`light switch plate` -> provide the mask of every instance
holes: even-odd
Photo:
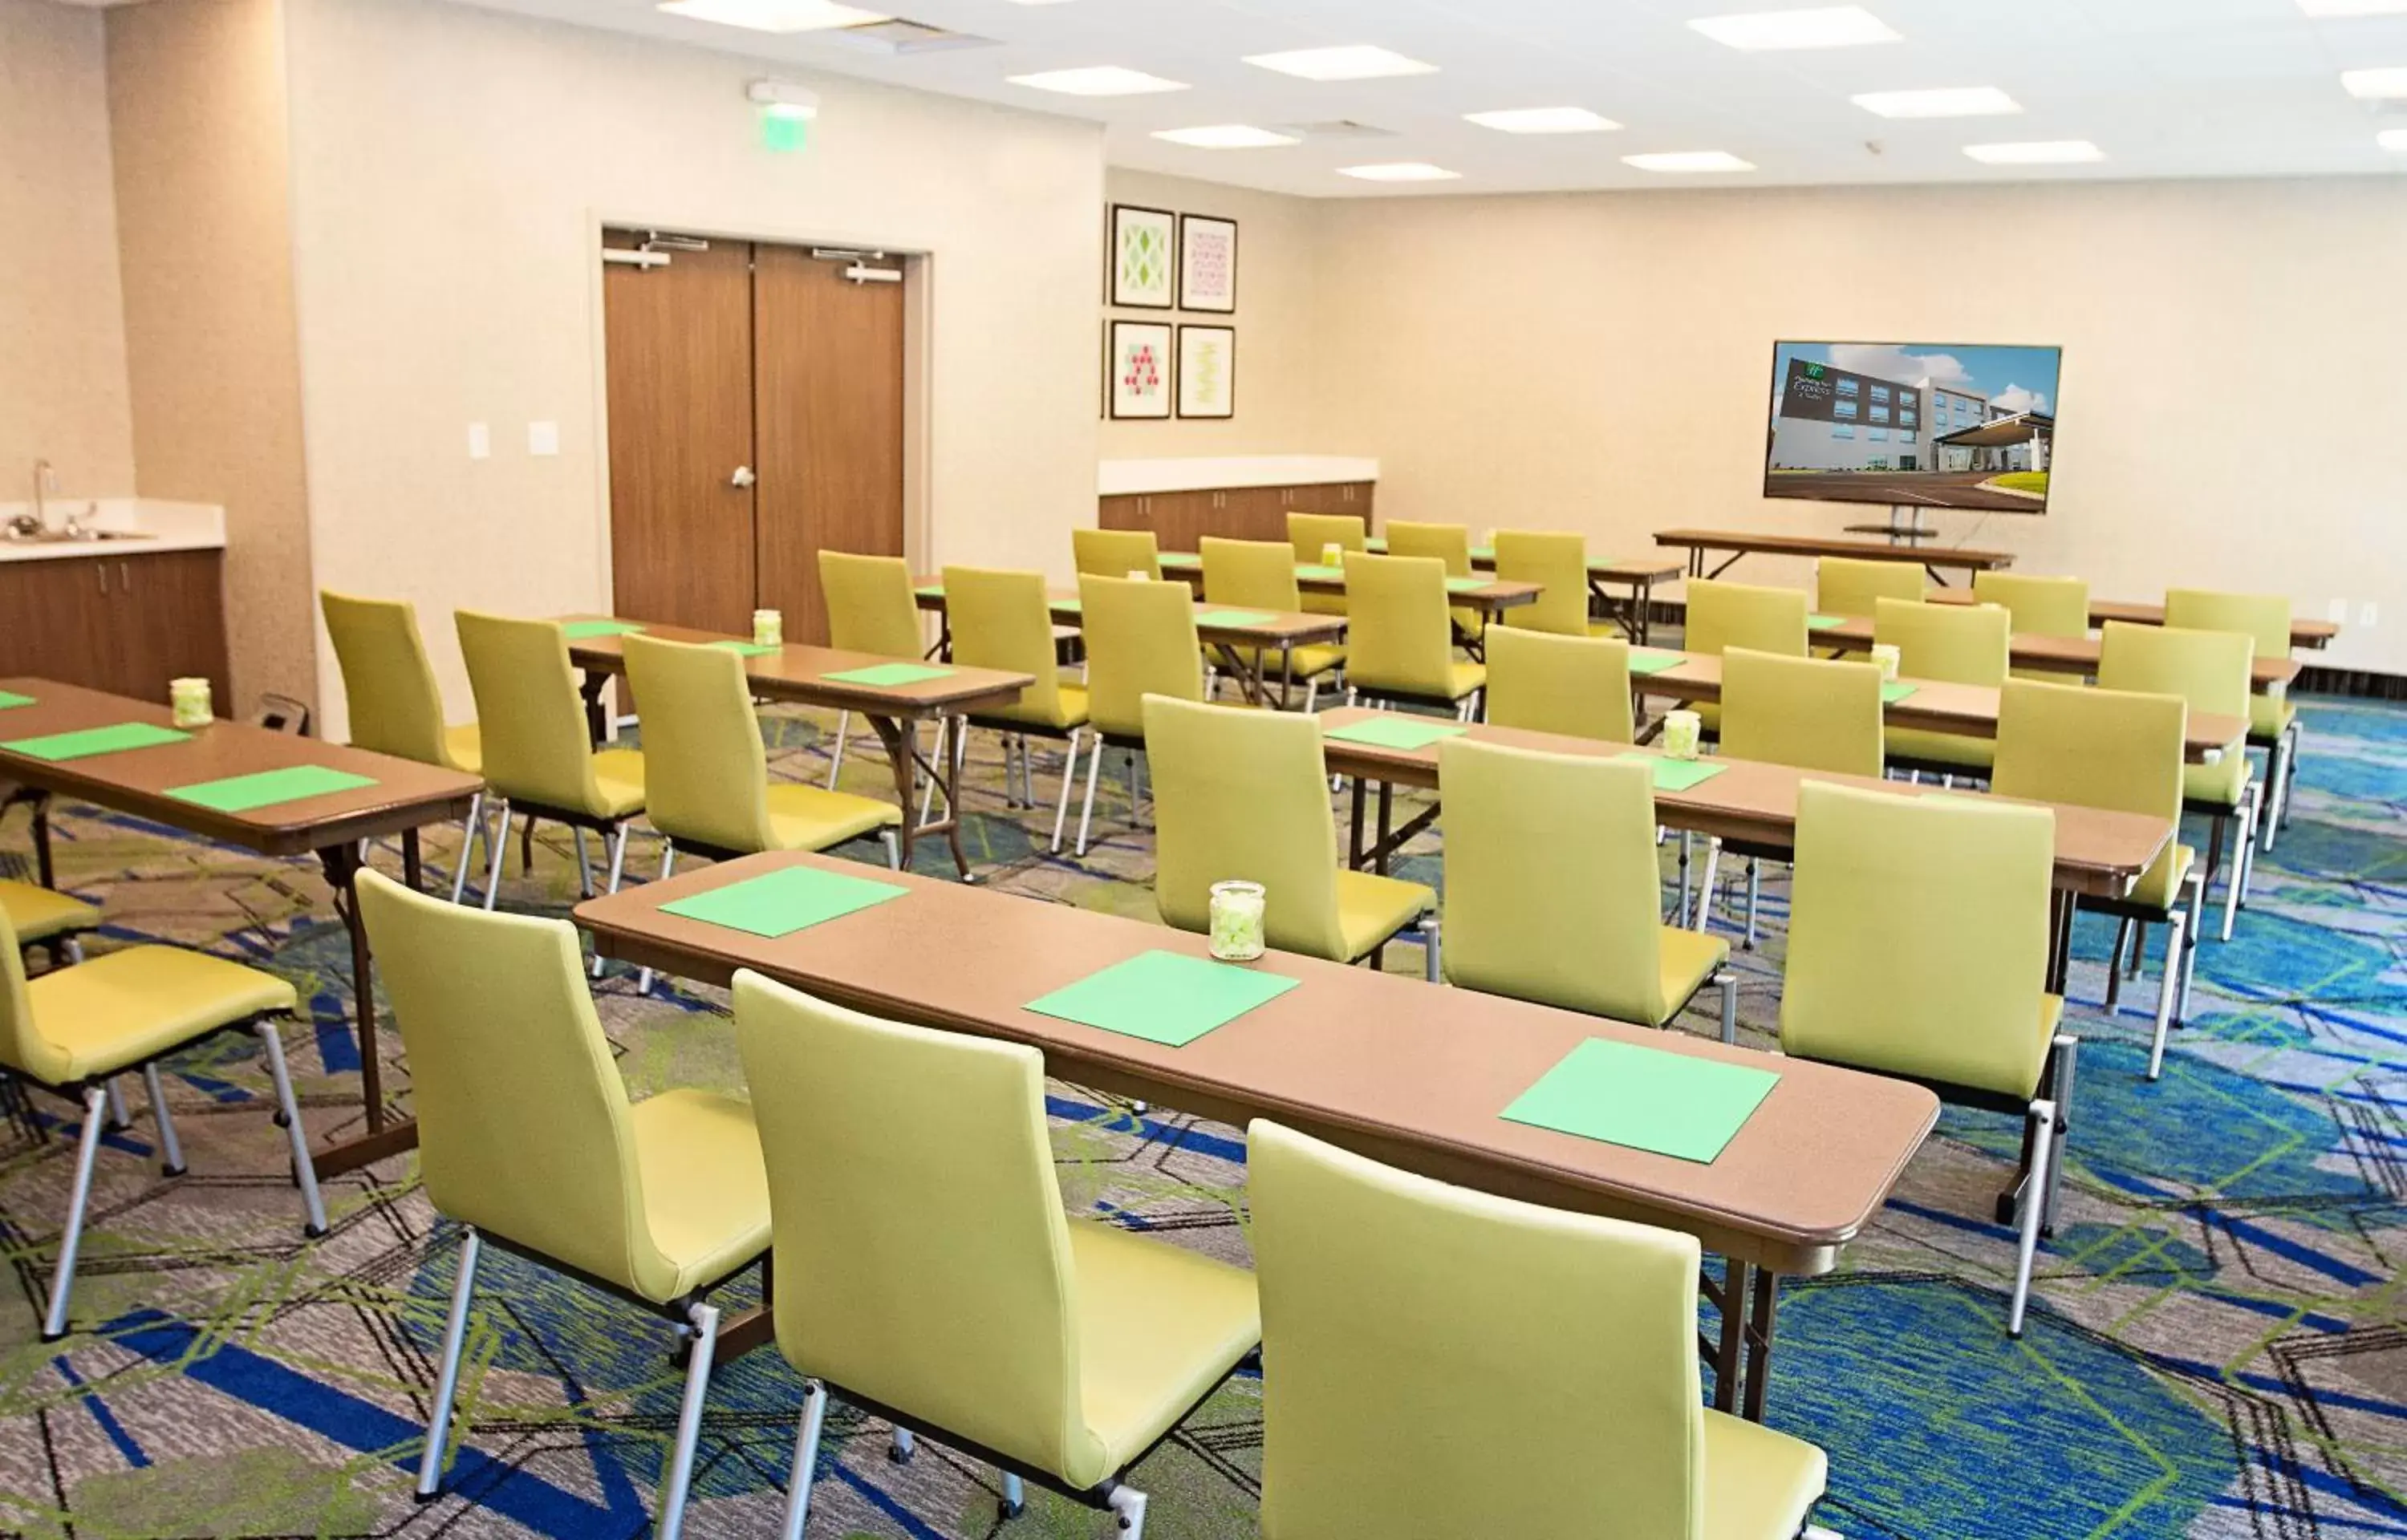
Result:
[[[528,424],[528,447],[530,455],[536,457],[553,457],[558,455],[560,450],[559,426],[555,421],[537,421]]]
[[[482,460],[490,459],[491,451],[491,436],[489,425],[483,422],[472,422],[467,429],[467,452],[471,460]]]
[[[2348,600],[2344,598],[2334,598],[2329,602],[2327,609],[2327,618],[2335,625],[2345,624],[2348,613]]]
[[[2378,610],[2375,601],[2366,600],[2360,607],[2358,623],[2361,628],[2370,629],[2377,627]]]

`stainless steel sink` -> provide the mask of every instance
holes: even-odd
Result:
[[[79,532],[51,531],[31,534],[9,532],[0,535],[0,543],[18,544],[75,544],[151,540],[158,537],[147,532],[107,530],[88,530]]]

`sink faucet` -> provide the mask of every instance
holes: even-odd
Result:
[[[55,487],[56,479],[53,468],[47,459],[37,459],[35,465],[33,511],[35,519],[40,532],[49,533],[47,512],[47,498]]]

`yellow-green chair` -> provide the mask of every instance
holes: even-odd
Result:
[[[1876,779],[1884,773],[1885,738],[1880,670],[1872,663],[1792,657],[1734,647],[1723,653],[1721,754],[1728,757]],[[1730,841],[1729,850],[1749,860],[1744,945],[1751,950],[1756,942],[1761,861],[1788,857],[1789,851]],[[1711,841],[1695,921],[1700,931],[1707,925],[1723,841]],[[1686,853],[1684,849],[1682,898],[1685,905]]]
[[[1534,584],[1542,589],[1536,601],[1503,612],[1503,627],[1580,637],[1620,633],[1611,623],[1592,623],[1589,617],[1589,587],[1585,537],[1577,534],[1499,530],[1495,536],[1495,575],[1498,581]]]
[[[1147,1499],[1128,1482],[1129,1471],[1259,1349],[1260,1315],[1253,1278],[1242,1269],[1103,1222],[1065,1217],[1047,1128],[1043,1055],[1034,1048],[881,1021],[819,1001],[744,970],[733,982],[737,1034],[769,1175],[777,1285],[773,1305],[777,1348],[806,1380],[784,1528],[785,1540],[801,1540],[831,1391],[897,1427],[915,1426],[1005,1474],[1004,1516],[1021,1508],[1021,1476],[1114,1516],[1122,1540],[1141,1540]]]
[[[1802,659],[1808,656],[1806,596],[1800,590],[1694,578],[1686,584],[1682,649],[1692,653],[1717,656],[1732,646]],[[1722,709],[1712,701],[1693,704],[1708,735],[1718,733]]]
[[[2103,628],[2098,685],[2106,689],[2182,696],[2191,713],[2246,718],[2249,714],[2255,643],[2247,633],[2111,623]],[[2220,875],[2226,889],[2219,939],[2229,940],[2237,909],[2245,903],[2263,785],[2253,778],[2243,741],[2235,741],[2214,763],[2185,765],[2184,811],[2203,814],[2212,820],[2204,881],[2210,890]]]
[[[102,910],[39,883],[0,879],[0,916],[4,916],[20,948],[44,944],[58,961],[82,961],[80,936],[99,928],[104,918]]]
[[[1827,1460],[1816,1447],[1702,1406],[1697,1341],[1701,1245],[1690,1236],[1504,1199],[1389,1167],[1262,1120],[1247,1129],[1248,1191],[1263,1330],[1263,1457],[1260,1524],[1263,1540],[1395,1540],[1405,1536],[1531,1540],[1793,1540],[1826,1488]]]
[[[463,1229],[416,1491],[422,1502],[439,1493],[479,1256],[486,1241],[652,1312],[677,1327],[689,1350],[683,1404],[660,1488],[657,1536],[679,1535],[720,1315],[707,1296],[768,1250],[771,1199],[751,1109],[742,1100],[696,1089],[673,1089],[631,1105],[580,971],[578,935],[567,921],[494,914],[437,903],[372,871],[362,873],[358,897],[409,1062],[425,1193],[435,1211]]]
[[[1391,521],[1387,527],[1387,555],[1393,557],[1425,557],[1443,560],[1448,579],[1469,579],[1475,575],[1472,565],[1469,530],[1463,525]],[[1476,646],[1483,631],[1482,613],[1474,607],[1455,606],[1450,613],[1458,641]]]
[[[562,625],[459,611],[454,620],[480,719],[486,791],[499,831],[491,839],[484,907],[494,909],[512,814],[520,812],[527,817],[527,853],[531,857],[533,827],[539,816],[566,824],[576,836],[580,893],[590,897],[594,890],[583,836],[591,828],[609,842],[608,893],[621,884],[630,823],[645,806],[645,763],[640,750],[593,748]],[[600,977],[604,960],[594,957],[593,977]]]
[[[1938,604],[1885,598],[1873,600],[1874,643],[1900,648],[1900,671],[1903,678],[1997,687],[2006,683],[2011,648],[2010,614],[2001,607]],[[1885,746],[1888,761],[1916,773],[1987,776],[1995,761],[1995,740],[1922,729],[1890,729]]]
[[[24,939],[0,906],[0,1069],[19,1082],[77,1102],[81,1112],[74,1175],[42,1327],[45,1343],[66,1335],[70,1300],[101,1137],[109,1127],[125,1125],[121,1105],[112,1110],[114,1076],[138,1068],[144,1079],[157,1127],[163,1171],[180,1176],[186,1168],[158,1069],[165,1056],[222,1031],[247,1028],[257,1033],[269,1068],[311,1237],[328,1233],[308,1142],[288,1074],[278,1024],[299,1010],[295,990],[283,979],[200,953],[166,946],[134,946],[27,979],[22,955]]]
[[[1360,698],[1446,706],[1465,721],[1475,717],[1478,694],[1487,681],[1484,664],[1455,661],[1453,629],[1447,607],[1446,565],[1435,558],[1361,555],[1349,558],[1346,572],[1349,607],[1346,681],[1348,704]]]
[[[2014,680],[2001,692],[1996,765],[1990,789],[2006,798],[2156,815],[2176,826],[2176,837],[2125,897],[2082,896],[2079,907],[2118,917],[2116,943],[2108,964],[2105,1006],[2111,1015],[2118,1009],[2126,943],[2135,975],[2145,951],[2147,924],[2164,924],[2167,935],[2147,1078],[2158,1079],[2170,1025],[2186,1014],[2203,901],[2203,873],[2194,849],[2179,841],[2186,706],[2179,696],[2143,694]]]
[[[1362,516],[1289,513],[1287,522],[1294,562],[1303,565],[1321,565],[1328,545],[1342,546],[1345,560],[1349,563],[1365,549],[1367,539],[1366,520]],[[1348,615],[1350,595],[1303,595],[1303,608],[1305,613]]]
[[[920,658],[924,650],[923,631],[907,564],[902,558],[863,555],[821,549],[818,557],[822,593],[827,605],[832,649],[907,660]],[[837,785],[848,737],[851,712],[840,712],[835,745],[826,785],[832,790]]]
[[[1925,597],[1924,571],[1916,560],[1882,560],[1825,557],[1818,559],[1816,566],[1816,609],[1820,614],[1870,617],[1880,599],[1919,601]]]
[[[1078,528],[1072,530],[1075,572],[1125,579],[1132,572],[1144,572],[1149,581],[1161,579],[1157,537],[1152,530],[1121,530]]]
[[[1719,987],[1722,1041],[1735,1042],[1737,979],[1727,968],[1728,942],[1663,924],[1651,766],[1645,761],[1544,754],[1456,738],[1440,744],[1447,979],[1460,986],[1660,1028],[1693,1003],[1709,982]]]
[[[2255,639],[2255,657],[2286,658],[2291,655],[2292,611],[2286,596],[2173,588],[2166,594],[2164,622],[2169,627],[2208,630],[2243,631]],[[2261,815],[2261,849],[2271,852],[2279,828],[2287,823],[2296,759],[2302,734],[2296,704],[2287,698],[2286,685],[2251,694],[2249,745],[2266,750],[2265,806]]]
[[[1305,612],[1296,575],[1294,546],[1285,543],[1232,540],[1206,536],[1199,541],[1204,600],[1210,605],[1297,614]],[[1322,679],[1342,670],[1346,653],[1342,644],[1299,646],[1290,651],[1291,677],[1304,681],[1307,691],[1303,710],[1315,711]]]
[[[1500,627],[1488,632],[1485,718],[1493,725],[1613,742],[1631,742],[1634,732],[1629,644],[1621,640]]]
[[[409,602],[362,598],[320,590],[321,611],[343,679],[352,746],[473,775],[482,773],[481,736],[477,725],[447,726],[441,695]],[[451,895],[455,903],[463,897],[474,837],[487,831],[480,788],[463,820]]]
[[[1076,763],[1090,716],[1087,686],[1061,683],[1046,582],[1043,573],[947,567],[943,572],[955,664],[1031,674],[1035,679],[1013,705],[992,708],[965,719],[948,718],[956,767],[965,762],[969,727],[992,728],[1003,735],[1006,804],[1036,805],[1030,735],[1067,742],[1051,849],[1061,850]],[[1020,791],[1013,792],[1011,755],[1015,743],[1018,752]]]
[[[1137,758],[1145,744],[1144,699],[1149,695],[1199,703],[1207,698],[1190,588],[1187,585],[1088,574],[1080,578],[1083,627],[1087,643],[1089,709],[1094,740],[1075,852],[1086,855],[1104,751],[1107,745],[1127,751],[1132,819],[1139,800]]]
[[[1919,797],[1807,781],[1800,786],[1791,914],[1781,1016],[1781,1047],[1789,1054],[1915,1081],[1956,1104],[2026,1117],[2028,1137],[2018,1184],[2000,1200],[2000,1221],[2018,1211],[2020,1229],[2008,1335],[2022,1335],[2037,1241],[2052,1227],[2070,1114],[2077,1039],[2061,1030],[2062,999],[2046,992],[2056,824],[2051,810],[1968,798]]]
[[[1987,570],[1973,575],[1973,591],[1977,601],[2001,605],[2011,616],[2011,629],[2014,633],[2072,639],[2086,638],[2089,632],[2089,590],[2087,581],[2079,578],[2030,575]]]
[[[1143,701],[1147,753],[1153,773],[1158,846],[1156,901],[1165,923],[1194,933],[1209,933],[1209,888],[1218,881],[1249,880],[1266,888],[1265,937],[1271,947],[1343,963],[1359,962],[1407,930],[1416,932],[1426,950],[1426,978],[1436,983],[1442,965],[1436,893],[1425,885],[1345,869],[1338,861],[1319,725],[1313,717],[1169,699],[1156,696]]]

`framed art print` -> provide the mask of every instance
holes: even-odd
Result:
[[[1109,323],[1107,353],[1109,417],[1114,419],[1161,419],[1173,416],[1173,327],[1165,323],[1116,320]]]
[[[1174,308],[1176,216],[1173,212],[1115,204],[1110,207],[1110,304],[1118,307],[1169,310]]]
[[[1188,311],[1230,314],[1235,311],[1239,227],[1235,220],[1183,214],[1179,222],[1179,307]]]
[[[1178,326],[1177,414],[1181,418],[1223,419],[1233,417],[1234,383],[1234,330],[1226,326]]]

